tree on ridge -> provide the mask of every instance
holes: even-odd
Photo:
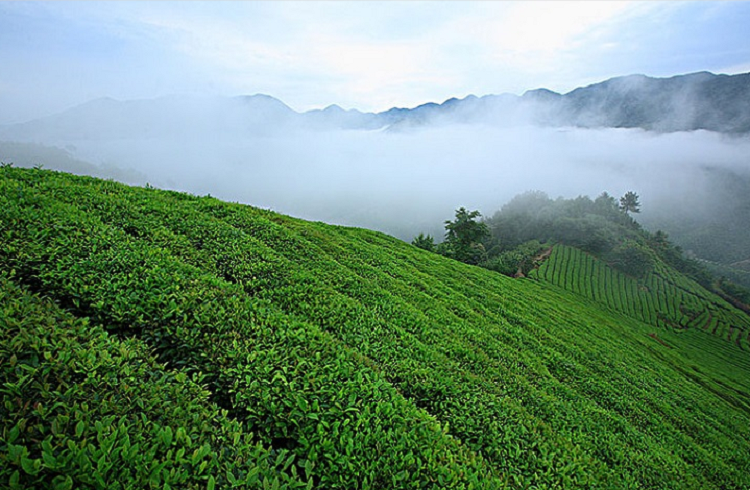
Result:
[[[485,259],[486,252],[482,242],[489,234],[489,228],[485,223],[475,220],[482,216],[479,211],[469,211],[462,207],[456,211],[454,222],[449,220],[445,221],[445,227],[446,231],[445,240],[450,248],[450,255],[457,260],[467,263],[473,264],[477,264]]]
[[[620,209],[626,213],[640,213],[640,205],[639,198],[638,194],[632,191],[627,191],[620,199]]]

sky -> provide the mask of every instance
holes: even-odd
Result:
[[[416,1],[132,2],[0,2],[0,124],[11,124],[49,115],[97,98],[146,99],[178,94],[234,96],[262,93],[276,97],[300,112],[333,104],[365,111],[380,111],[470,95],[510,93],[519,95],[528,89],[547,88],[561,93],[615,76],[639,73],[660,78],[703,70],[729,74],[750,72],[750,1],[642,2],[590,1],[578,2]]]

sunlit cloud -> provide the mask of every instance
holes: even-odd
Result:
[[[540,54],[549,57],[560,52],[580,48],[585,40],[581,37],[589,33],[592,29],[617,16],[633,4],[630,2],[527,2],[513,5],[501,18],[489,20],[491,28],[485,28],[481,30],[489,46],[501,58],[508,52],[531,55]]]
[[[334,104],[378,112],[395,106],[408,107],[471,94],[516,93],[539,87],[565,91],[614,76],[636,73],[664,76],[703,70],[744,71],[750,62],[750,4],[743,2],[468,2],[464,1],[406,2],[259,2],[0,2],[0,58],[3,62],[0,124],[45,114],[98,97],[145,98],[186,92],[231,95],[265,93],[281,99],[297,111]]]

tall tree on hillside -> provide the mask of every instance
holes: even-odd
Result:
[[[626,213],[640,213],[640,206],[639,197],[636,192],[631,191],[626,192],[620,199],[620,209]]]
[[[615,197],[611,196],[608,192],[604,191],[594,200],[594,208],[596,213],[606,217],[617,215],[619,207]]]
[[[445,222],[445,226],[446,232],[445,239],[450,248],[450,255],[454,258],[460,261],[472,264],[477,264],[485,258],[486,252],[481,242],[489,235],[489,230],[486,224],[477,220],[482,214],[478,211],[467,211],[463,206],[456,211],[454,222],[449,220]]]

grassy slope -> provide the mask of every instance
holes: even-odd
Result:
[[[183,402],[246,443],[228,457],[226,440],[208,433],[200,443],[212,448],[202,472],[177,458],[177,441],[169,441],[153,458],[165,466],[152,473],[138,470],[143,463],[109,455],[102,478],[107,484],[153,478],[155,488],[180,479],[198,486],[210,478],[222,489],[250,474],[283,487],[356,488],[497,488],[505,486],[540,488],[746,488],[750,482],[750,398],[744,383],[750,370],[725,343],[717,343],[709,368],[694,357],[694,333],[658,332],[671,349],[647,336],[655,327],[553,286],[533,281],[512,279],[424,252],[380,233],[306,222],[237,204],[44,171],[3,168],[0,174],[0,258],[4,285],[25,303],[43,295],[61,332],[84,320],[94,326],[102,346],[135,341],[153,350],[155,367],[206,396],[184,397]],[[4,382],[19,386],[20,364],[30,365],[41,379],[25,378],[24,391],[4,391],[0,481],[17,477],[26,487],[46,488],[53,480],[86,483],[86,472],[75,465],[47,466],[38,441],[51,437],[49,450],[58,458],[86,437],[75,430],[56,435],[49,412],[7,444],[9,431],[29,415],[23,401],[47,396],[51,406],[60,392],[46,388],[33,354],[40,342],[31,340],[25,360],[2,357]],[[202,424],[168,415],[142,431],[123,420],[123,430],[138,434]],[[86,385],[73,376],[73,390],[56,409],[77,415],[70,407],[86,396]],[[11,354],[19,329],[7,321],[2,336],[3,354]],[[24,318],[22,306],[3,297],[7,318]],[[65,350],[78,354],[87,343],[53,329],[55,335],[69,336]],[[84,415],[93,421],[115,409],[104,405]],[[22,462],[20,444],[37,460],[38,469]],[[102,394],[117,393],[118,385],[101,383]]]

